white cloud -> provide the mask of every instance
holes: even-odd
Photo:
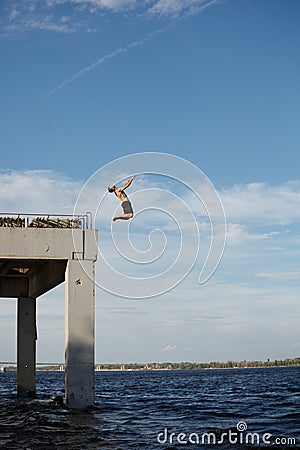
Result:
[[[256,274],[257,277],[273,279],[282,280],[299,280],[300,278],[300,271],[271,271],[269,272],[261,272]]]
[[[62,23],[66,23],[70,20],[70,16],[63,16],[58,20]]]
[[[227,243],[237,245],[251,241],[256,241],[270,239],[279,235],[279,232],[275,231],[270,231],[266,233],[254,233],[249,231],[246,225],[241,224],[237,223],[227,223],[227,234],[226,232],[227,239]]]
[[[127,7],[131,7],[136,4],[136,0],[86,0],[93,5],[106,8],[115,11],[123,10]]]
[[[4,32],[9,35],[16,33],[24,32],[29,31],[47,31],[63,33],[73,33],[82,27],[77,23],[69,23],[64,17],[63,20],[54,18],[50,15],[43,17],[31,18],[27,18],[23,17],[19,20],[15,21],[12,21],[3,27]]]
[[[28,213],[41,214],[43,213],[72,214],[76,198],[82,183],[69,179],[63,175],[53,171],[47,170],[7,171],[0,171],[1,213]]]
[[[207,6],[215,2],[216,1],[198,0],[159,0],[154,2],[152,6],[147,11],[152,14],[167,15],[174,15],[179,16],[182,12],[186,13],[195,11],[199,11],[196,8]]]
[[[97,10],[107,9],[116,12],[124,11],[126,12],[131,11],[134,9],[139,10],[144,9],[148,14],[171,15],[178,15],[184,12],[191,11],[198,12],[198,8],[208,6],[213,3],[216,3],[216,0],[145,0],[141,1],[133,0],[69,0],[69,3],[83,7],[91,7]],[[51,4],[52,6],[68,2],[65,0],[51,0]],[[49,0],[48,1],[49,6]]]
[[[270,224],[287,225],[299,221],[300,217],[300,181],[296,180],[273,186],[263,182],[246,184],[239,184],[227,189],[223,189],[220,194],[225,210],[226,215],[229,220],[233,222],[249,222],[263,225]]]
[[[161,349],[161,351],[170,352],[177,350],[177,345],[173,344],[169,344],[167,345]]]
[[[14,20],[20,13],[19,9],[18,11],[17,9],[14,5],[11,11],[10,10],[9,19],[10,21]]]
[[[145,19],[148,16],[167,16],[172,19],[175,16],[176,21],[191,14],[195,14],[215,3],[220,0],[142,0],[140,1],[134,0],[28,0],[19,0],[19,2],[13,1],[4,9],[2,34],[7,34],[22,33],[30,31],[39,30],[49,31],[62,33],[87,32],[93,31],[101,27],[103,16],[109,13],[118,14],[123,14],[126,19],[130,15],[137,18]],[[68,20],[63,20],[68,17]]]

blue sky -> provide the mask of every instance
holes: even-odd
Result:
[[[297,0],[229,0],[225,1],[177,0],[26,0],[2,0],[0,7],[1,101],[0,105],[1,185],[1,211],[33,212],[72,212],[80,188],[99,169],[117,158],[139,152],[164,152],[184,158],[197,166],[209,177],[222,199],[228,224],[227,244],[221,264],[213,277],[203,287],[196,284],[202,256],[187,279],[171,292],[151,300],[138,301],[119,298],[96,289],[96,360],[105,362],[252,359],[280,358],[299,355],[299,207],[300,195],[299,162],[299,47],[300,41],[299,20],[300,6]],[[39,299],[38,360],[63,360],[63,295],[63,286]],[[15,300],[0,301],[2,313],[0,359],[15,359]],[[132,195],[146,187],[165,189],[165,181],[145,176],[136,180],[130,191]],[[139,215],[134,235],[139,243],[155,221],[148,217],[143,233],[143,216]],[[106,246],[110,226],[110,216],[104,214],[99,235]],[[188,200],[188,194],[174,187],[176,193]],[[156,196],[158,206],[164,207],[164,197]],[[159,224],[167,230],[169,224],[162,220]],[[125,229],[118,225],[117,232],[121,236]],[[170,241],[177,236],[171,230]]]

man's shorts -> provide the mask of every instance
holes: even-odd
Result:
[[[123,209],[125,215],[126,214],[133,214],[133,211],[132,206],[129,200],[124,200],[126,201],[123,201],[121,205]]]

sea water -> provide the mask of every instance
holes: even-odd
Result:
[[[167,449],[194,448],[217,449],[284,448],[300,448],[299,415],[300,367],[274,368],[178,371],[104,371],[95,373],[96,388],[95,407],[85,412],[73,411],[52,405],[50,395],[64,395],[64,372],[37,372],[37,400],[16,399],[16,372],[0,373],[0,448],[11,449],[68,449],[72,450],[97,449]]]

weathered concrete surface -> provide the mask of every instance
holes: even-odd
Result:
[[[36,371],[35,367],[36,359],[36,341],[37,337],[36,326],[36,298],[22,298],[22,297],[18,299],[17,322],[17,391],[19,396],[23,397],[27,397],[27,392],[35,392],[36,386]]]
[[[92,259],[96,260],[97,256],[97,231],[90,229],[86,230],[76,229],[42,228],[12,228],[0,227],[0,258],[51,259],[73,259],[75,251],[78,258],[85,259]]]
[[[29,279],[29,283],[28,290],[29,296],[33,297],[37,297],[41,295],[55,287],[61,283],[65,281],[65,273],[67,262],[66,260],[50,260],[46,262],[42,260],[42,263],[38,270],[33,272]]]
[[[83,261],[69,260],[67,266],[66,289],[65,333],[65,353],[66,369],[65,373],[66,379],[66,395],[67,405],[72,408],[78,408],[93,405],[94,401],[94,286],[93,282],[94,278],[94,261]]]
[[[16,298],[23,297],[37,297],[48,291],[61,283],[65,280],[65,272],[67,260],[53,260],[37,259],[33,260],[19,259],[7,259],[0,259],[0,297],[12,297]]]

